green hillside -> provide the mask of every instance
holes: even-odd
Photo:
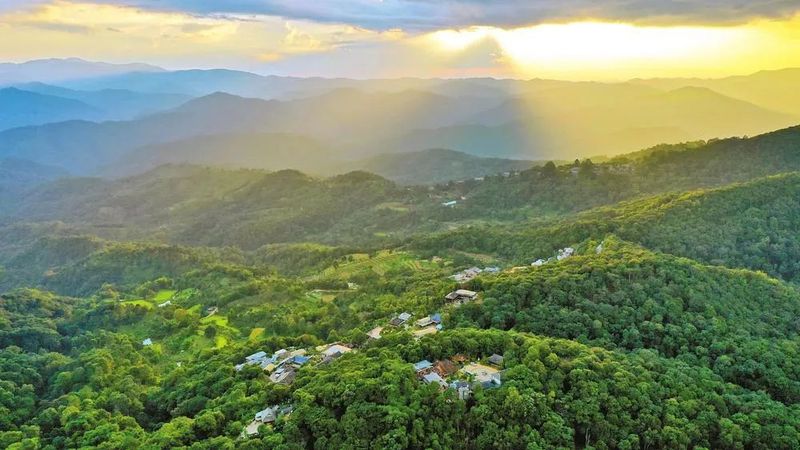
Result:
[[[797,281],[798,269],[794,261],[798,254],[797,230],[800,207],[796,200],[800,190],[800,174],[790,173],[717,189],[676,194],[668,194],[622,203],[616,206],[595,209],[566,220],[502,227],[472,227],[444,234],[423,237],[413,246],[433,252],[449,248],[478,253],[494,253],[520,263],[548,256],[558,248],[591,238],[600,239],[607,233],[614,233],[623,238],[651,249],[696,259],[706,263],[759,270],[788,281]]]
[[[630,351],[645,348],[656,350],[661,355],[709,368],[728,381],[757,391],[765,390],[778,400],[794,404],[800,400],[800,368],[790,362],[797,360],[800,305],[800,290],[759,273],[701,265],[688,259],[650,252],[623,242],[614,237],[607,237],[599,244],[593,241],[582,246],[577,256],[520,272],[483,280],[477,285],[486,295],[481,307],[462,307],[455,316],[457,325],[511,329],[576,340],[588,344]],[[598,255],[595,245],[601,245]]]

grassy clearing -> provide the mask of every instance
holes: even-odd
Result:
[[[212,324],[218,327],[229,327],[228,323],[229,323],[228,319],[225,315],[216,314],[210,316],[204,317],[200,319],[200,323],[208,325]]]
[[[254,342],[258,340],[264,335],[265,329],[266,328],[257,327],[259,328],[253,328],[250,333],[248,337],[248,341]]]
[[[175,290],[159,290],[153,298],[153,301],[158,302],[160,303],[165,301],[170,300],[174,297],[177,291]]]
[[[410,210],[410,206],[400,202],[387,202],[376,205],[374,208],[377,210],[381,210],[384,209],[401,212],[406,212]]]
[[[331,266],[325,269],[313,278],[331,278],[348,279],[357,274],[375,274],[382,276],[391,271],[401,269],[409,269],[415,271],[419,271],[434,267],[430,262],[416,259],[413,255],[405,252],[400,252],[383,251],[371,258],[366,255],[354,255],[353,261],[339,264],[337,267]]]
[[[215,347],[217,348],[221,348],[227,345],[229,341],[228,342],[228,337],[219,335],[215,337]]]

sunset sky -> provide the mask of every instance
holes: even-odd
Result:
[[[372,78],[379,77],[446,77],[491,76],[497,77],[617,80],[638,77],[713,77],[800,66],[800,0],[713,0],[679,1],[628,0],[491,1],[469,0],[228,0],[1,0],[0,7],[0,60],[17,62],[48,57],[77,57],[114,62],[148,62],[168,68],[225,67],[278,75]]]

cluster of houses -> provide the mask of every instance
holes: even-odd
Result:
[[[279,384],[291,384],[296,377],[298,369],[313,360],[305,349],[281,349],[270,355],[262,350],[246,357],[244,362],[236,365],[234,370],[241,371],[245,366],[256,365],[269,374],[270,381]],[[346,353],[353,349],[341,343],[334,343],[315,347],[318,354],[314,356],[320,364],[326,364]]]
[[[460,399],[465,400],[469,398],[475,388],[479,386],[485,389],[499,387],[502,383],[503,356],[494,353],[487,360],[488,365],[477,362],[467,362],[467,358],[463,355],[457,355],[449,359],[439,360],[433,363],[427,360],[423,360],[413,364],[417,376],[424,384],[436,384],[443,390],[451,388],[455,391]]]
[[[412,314],[407,312],[403,312],[391,319],[388,323],[392,326],[399,327],[403,326],[412,318]]]
[[[235,370],[240,371],[246,366],[257,365],[263,370],[268,373],[271,382],[283,384],[291,384],[295,378],[297,369],[308,362],[310,358],[306,356],[306,350],[302,349],[292,350],[282,349],[277,351],[270,356],[265,351],[260,351],[246,357],[244,362],[235,366]]]
[[[548,258],[547,260],[543,259],[538,259],[531,264],[533,266],[541,266],[550,262],[555,261],[560,261],[567,258],[572,257],[575,253],[575,249],[571,247],[566,247],[562,249],[559,249],[556,256]]]
[[[304,365],[312,361],[312,357],[307,355],[307,351],[303,349],[290,350],[280,349],[270,356],[262,350],[246,357],[244,362],[235,366],[237,372],[249,365],[258,365],[265,371],[270,373],[269,378],[273,383],[282,384],[291,384],[296,377],[297,370]],[[253,421],[246,426],[243,434],[249,437],[257,435],[259,427],[263,424],[270,424],[276,421],[279,417],[290,414],[292,410],[292,405],[274,405],[256,413]],[[318,364],[326,364],[346,353],[353,351],[351,347],[337,342],[316,347],[314,351],[319,352],[313,358],[317,359]]]
[[[469,281],[473,279],[482,273],[496,273],[500,272],[500,268],[492,266],[481,269],[477,267],[472,267],[464,270],[455,274],[450,277],[459,283],[464,283]]]
[[[436,333],[443,328],[441,314],[437,313],[416,320],[414,323],[417,329],[411,332],[418,339],[423,336]],[[402,327],[408,324],[413,316],[407,312],[403,312],[390,320],[389,325],[396,327]],[[383,327],[377,327],[366,334],[373,339],[380,339]]]

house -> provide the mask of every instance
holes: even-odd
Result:
[[[560,261],[567,258],[572,256],[574,253],[575,249],[571,247],[567,247],[558,251],[557,260]]]
[[[442,390],[447,388],[447,383],[443,380],[441,376],[435,372],[431,372],[426,374],[422,376],[423,381],[427,384],[438,384]]]
[[[414,337],[418,339],[426,335],[433,334],[434,334],[438,331],[438,327],[433,325],[422,329],[413,331],[413,333]]]
[[[603,250],[603,243],[599,243],[595,249],[596,254],[601,254]]]
[[[499,273],[501,269],[499,267],[495,266],[491,266],[483,269],[484,272],[489,273]]]
[[[457,203],[456,199],[451,201],[447,201],[442,203],[442,206],[447,207],[454,207]]]
[[[468,359],[466,355],[462,354],[456,354],[449,359],[455,363],[456,363],[460,364],[466,362]]]
[[[445,298],[447,300],[459,304],[463,304],[476,298],[477,298],[477,292],[472,291],[464,289],[459,289],[446,295]]]
[[[451,276],[455,281],[459,283],[463,283],[471,280],[478,276],[483,270],[477,267],[472,267],[457,273]]]
[[[536,267],[544,265],[546,262],[545,260],[540,258],[541,259],[538,259],[531,264],[532,266],[536,266]]]
[[[207,316],[210,316],[216,314],[218,311],[218,307],[216,306],[211,306],[206,309]]]
[[[425,317],[420,319],[415,322],[415,324],[419,327],[426,327],[431,325],[434,324],[434,323],[431,316],[427,316]]]
[[[376,340],[381,338],[381,332],[383,331],[383,327],[378,326],[374,328],[367,333],[368,337]]]
[[[460,400],[466,400],[470,397],[472,392],[470,383],[462,380],[458,380],[451,383],[449,386],[455,390]]]
[[[442,319],[440,314],[438,313],[436,313],[431,316],[430,317],[432,323],[439,325],[442,323]]]
[[[449,360],[438,360],[434,365],[434,371],[440,375],[441,377],[446,378],[452,375],[457,372],[459,368],[455,363]]]
[[[279,406],[273,406],[265,409],[256,413],[254,420],[263,423],[272,423],[277,419],[277,415],[279,410]]]
[[[250,355],[245,358],[246,364],[257,364],[267,358],[267,353],[263,351],[260,351]]]
[[[278,366],[272,359],[264,359],[259,365],[261,369],[269,373],[270,373],[275,370]],[[239,365],[237,365],[237,370],[242,370],[238,367],[245,365],[243,364]]]
[[[476,177],[475,176],[474,181],[484,181],[485,179],[485,177]]]
[[[390,324],[394,326],[401,326],[405,324],[412,316],[410,313],[404,312],[391,320]]]
[[[147,338],[143,340],[142,343],[143,346],[150,346],[154,343],[153,342],[151,338]]]
[[[433,365],[430,361],[426,360],[423,360],[418,362],[413,365],[416,372],[419,374],[426,371],[430,371],[431,368],[432,370]]]
[[[277,419],[279,417],[290,414],[294,408],[290,405],[284,406],[274,405],[256,413],[254,419],[245,429],[246,436],[250,437],[258,435],[258,428],[263,424],[274,423]]]
[[[341,344],[332,344],[327,346],[323,351],[322,349],[322,354],[326,357],[330,357],[337,358],[345,353],[352,351],[351,348]]]
[[[294,367],[290,366],[282,366],[272,373],[269,378],[273,383],[282,384],[288,385],[292,383],[296,377],[296,371]]]
[[[497,354],[492,354],[488,359],[489,363],[495,366],[502,367],[504,358],[501,355]]]
[[[157,305],[160,309],[161,308],[171,305],[171,300],[168,300],[164,302]]]
[[[471,280],[468,276],[463,273],[458,273],[451,276],[452,279],[459,283],[464,283]]]
[[[569,169],[570,174],[573,176],[577,176],[580,172],[580,167],[573,167]]]
[[[307,363],[310,359],[309,357],[301,355],[295,355],[290,358],[289,363],[295,367],[299,367]]]

